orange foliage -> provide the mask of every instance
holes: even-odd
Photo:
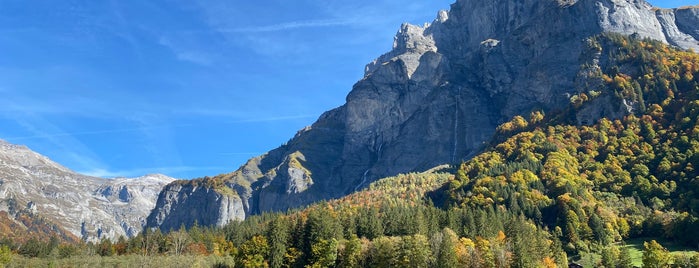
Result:
[[[193,244],[189,244],[186,249],[185,252],[193,255],[209,255],[209,253],[206,247],[203,243],[191,243]]]
[[[542,261],[542,266],[546,267],[547,268],[557,268],[557,266],[554,259],[550,257],[545,257]]]

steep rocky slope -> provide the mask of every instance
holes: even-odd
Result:
[[[101,238],[116,238],[120,236],[133,236],[140,232],[144,226],[146,217],[154,206],[158,194],[163,187],[175,179],[160,175],[150,175],[133,179],[120,178],[116,179],[103,179],[78,174],[23,146],[14,145],[0,140],[0,210],[14,214],[20,211],[41,217],[67,230],[75,236],[91,241]]]
[[[169,230],[183,224],[219,225],[259,212],[297,207],[319,200],[342,196],[362,188],[379,178],[403,172],[424,170],[442,163],[451,163],[469,158],[480,151],[499,123],[517,114],[527,114],[533,110],[554,111],[567,106],[571,97],[602,82],[591,74],[606,64],[606,59],[590,48],[589,37],[604,32],[613,32],[658,40],[683,48],[699,49],[699,8],[658,9],[642,0],[521,0],[497,0],[493,1],[459,0],[447,11],[440,11],[435,21],[422,27],[406,24],[402,25],[395,39],[393,50],[367,65],[365,77],[355,84],[344,105],[322,115],[313,125],[302,130],[285,145],[252,159],[235,172],[192,182],[179,182],[165,187],[147,224]],[[634,102],[621,104],[602,98],[591,108],[578,114],[579,122],[584,123],[603,117],[617,118],[634,109]],[[203,215],[190,210],[220,212]]]

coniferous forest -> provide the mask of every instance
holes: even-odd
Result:
[[[0,250],[0,262],[10,267],[37,266],[128,266],[221,267],[565,267],[574,262],[589,267],[699,267],[699,54],[675,49],[659,42],[613,34],[604,34],[588,40],[588,49],[611,61],[606,68],[588,68],[601,83],[572,96],[566,108],[558,111],[532,111],[528,116],[517,116],[501,125],[486,150],[472,159],[420,173],[405,174],[380,180],[363,190],[337,200],[331,200],[293,211],[258,215],[218,228],[195,225],[174,230],[147,230],[134,238],[94,243],[69,242],[55,237],[41,239],[23,235],[2,238]],[[588,105],[608,98],[618,105],[630,103],[631,113],[621,118],[603,118],[594,122],[580,122],[575,116]]]

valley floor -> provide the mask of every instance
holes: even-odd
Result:
[[[15,255],[10,262],[5,267],[83,267],[87,268],[100,267],[165,267],[174,268],[205,267],[234,267],[234,261],[232,257],[221,257],[213,255],[208,256],[192,255],[170,256],[153,256],[131,255],[103,257],[101,256],[76,256],[68,258],[28,258]]]

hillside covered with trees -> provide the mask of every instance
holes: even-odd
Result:
[[[366,189],[340,199],[319,203],[300,210],[255,216],[222,228],[195,227],[167,232],[149,230],[132,239],[105,240],[97,244],[63,243],[4,239],[0,259],[14,267],[45,262],[78,264],[101,257],[103,262],[136,263],[143,260],[133,256],[159,256],[174,266],[206,265],[256,267],[565,267],[572,261],[608,267],[632,267],[632,258],[624,241],[637,238],[648,238],[642,260],[644,267],[699,267],[699,151],[699,55],[690,51],[680,51],[659,42],[606,33],[588,40],[590,50],[609,60],[605,68],[590,68],[601,83],[570,97],[568,109],[560,111],[533,111],[528,118],[518,116],[500,126],[488,150],[463,163],[426,172],[401,175],[377,181]],[[575,115],[604,98],[629,107],[632,113],[622,118],[581,123]],[[694,254],[671,255],[655,240],[671,242],[695,250]]]

